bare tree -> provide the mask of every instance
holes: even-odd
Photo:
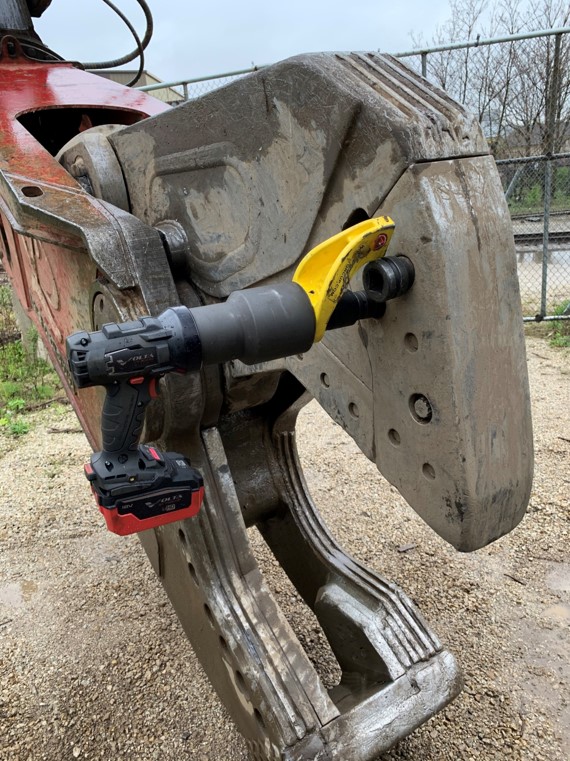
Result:
[[[534,154],[563,150],[570,136],[570,35],[562,35],[557,44],[555,36],[523,40],[496,45],[450,50],[429,54],[427,61],[427,76],[477,115],[497,156]],[[433,46],[507,36],[533,31],[569,26],[570,20],[570,5],[564,0],[450,0],[450,17],[427,44]],[[413,42],[419,47],[426,47],[426,42],[416,37]],[[549,130],[549,114],[555,128]]]

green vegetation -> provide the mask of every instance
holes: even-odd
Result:
[[[49,364],[38,356],[38,335],[34,328],[26,337],[26,346],[22,343],[13,313],[9,286],[0,286],[0,431],[13,436],[19,436],[26,433],[30,427],[29,422],[24,418],[24,413],[40,406],[54,397],[59,386],[59,380],[56,373]]]
[[[529,214],[544,215],[544,171],[543,167],[539,170],[529,169],[518,180],[508,201],[508,205],[512,215]],[[570,166],[555,167],[553,175],[552,194],[550,209],[553,212],[570,210]]]
[[[560,347],[570,347],[570,319],[564,320],[555,320],[550,323],[551,330],[550,337],[550,342],[551,346]],[[566,300],[557,307],[552,314],[557,315],[562,315],[570,308],[570,300]]]

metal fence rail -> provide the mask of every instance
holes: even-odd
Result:
[[[250,68],[202,77],[158,83],[135,88],[145,92],[151,92],[159,90],[172,89],[183,96],[184,100],[192,100],[206,94],[230,83],[246,75],[264,68],[264,66],[255,66]]]
[[[528,40],[543,38],[554,48],[549,73],[552,77],[543,120],[543,137],[539,149],[527,143],[527,153],[537,152],[542,155],[520,157],[521,148],[510,141],[508,131],[494,133],[495,106],[488,104],[477,112],[496,155],[513,157],[496,160],[512,217],[524,320],[529,321],[570,319],[570,153],[556,152],[555,134],[560,144],[560,115],[557,109],[557,90],[560,86],[561,46],[564,35],[570,34],[570,27],[564,27],[490,39],[479,39],[397,53],[395,57],[404,58],[424,76],[441,86],[441,56],[447,54],[445,65],[453,69],[456,55],[470,56],[472,76],[479,76],[478,60],[488,68],[492,60],[483,51],[494,46],[508,46],[509,55],[525,52],[518,47]],[[147,92],[167,88],[175,89],[187,100],[194,99],[263,68],[259,66],[206,77],[185,79],[137,88]],[[465,93],[454,92],[452,87],[450,94],[468,106],[477,107],[465,101]],[[558,149],[567,150],[567,145],[558,145]],[[500,54],[494,61],[500,66]]]

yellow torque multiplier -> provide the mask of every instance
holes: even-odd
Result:
[[[354,274],[366,264],[385,256],[394,230],[394,224],[389,217],[380,217],[362,222],[337,234],[314,248],[303,258],[294,275],[293,282],[298,283],[307,294],[313,307],[316,323],[314,342],[320,341],[325,333],[329,320]]]

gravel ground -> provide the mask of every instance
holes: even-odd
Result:
[[[81,432],[54,433],[49,429],[77,429],[75,418],[66,406],[35,414],[33,431],[19,440],[0,440],[0,759],[61,761],[68,759],[193,760],[244,761],[248,758],[244,743],[211,690],[136,539],[116,537],[104,530],[81,472],[89,448]],[[349,551],[400,585],[416,601],[441,639],[457,656],[465,675],[465,690],[453,704],[381,758],[432,761],[447,759],[541,759],[564,761],[570,758],[570,489],[569,454],[570,352],[552,349],[542,339],[527,340],[532,389],[536,453],[535,481],[528,516],[513,534],[472,555],[460,555],[434,535],[362,456],[355,456],[354,444],[312,404],[302,415],[299,446],[311,490],[329,524]],[[255,532],[251,533],[258,556],[278,599],[320,671],[329,676],[335,668],[325,644]]]

